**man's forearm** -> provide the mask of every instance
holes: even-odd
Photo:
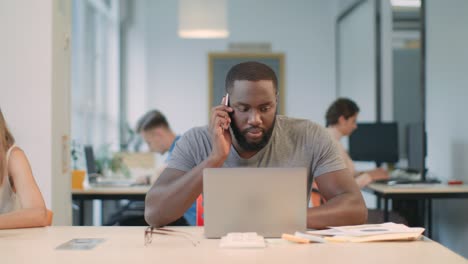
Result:
[[[203,168],[221,167],[224,162],[218,162],[208,159],[187,173],[180,175],[172,175],[163,173],[147,194],[145,204],[145,220],[152,226],[158,227],[166,225],[180,218],[196,199],[202,191],[203,179],[202,180]]]
[[[367,210],[360,193],[344,193],[337,196],[320,206],[308,209],[307,216],[307,228],[322,229],[331,226],[353,225],[364,224],[367,220]]]

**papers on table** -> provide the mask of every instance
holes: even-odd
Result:
[[[313,242],[320,243],[325,243],[326,241],[323,237],[315,235],[313,235],[301,232],[295,232],[295,234],[293,235],[287,234],[283,234],[282,237],[284,239],[292,242],[301,243],[309,243]]]
[[[419,239],[424,231],[424,228],[415,227],[414,229],[402,224],[397,224],[389,222],[389,223],[378,224],[360,225],[349,226],[331,227],[325,230],[306,231],[306,235],[311,235],[310,239],[303,235],[297,232],[294,236],[290,235],[282,238],[295,242],[303,243],[307,240],[310,242],[324,242],[321,240],[315,238],[319,237],[328,242],[363,242],[386,241],[406,241]]]

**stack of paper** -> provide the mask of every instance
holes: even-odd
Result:
[[[414,229],[402,224],[397,224],[389,222],[389,223],[378,224],[360,225],[350,226],[332,227],[326,230],[312,231],[307,232],[314,235],[324,235],[327,241],[340,242],[360,242],[383,241],[392,241],[397,240],[401,241],[408,240],[415,240],[420,238],[425,229],[417,227]]]
[[[405,241],[416,240],[420,238],[425,229],[423,228],[411,228],[402,224],[397,224],[389,222],[389,223],[378,224],[360,225],[349,226],[331,227],[329,229],[323,230],[308,231],[305,233],[314,237],[323,237],[323,240],[327,242],[363,242],[386,241]],[[283,238],[294,242],[305,243],[307,237],[297,233],[294,236],[288,235],[283,236]],[[308,239],[308,242],[324,242],[316,239]],[[301,238],[294,240],[294,237]]]

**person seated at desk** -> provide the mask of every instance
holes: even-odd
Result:
[[[351,135],[353,131],[358,127],[356,123],[359,112],[359,108],[355,102],[346,98],[339,98],[331,104],[326,113],[326,126],[328,132],[337,143],[339,148],[340,153],[346,164],[346,166],[350,171],[359,187],[362,188],[374,181],[379,180],[384,180],[389,178],[389,174],[385,169],[379,168],[367,171],[357,171],[352,160],[340,141],[343,137]]]
[[[309,167],[307,189],[311,191],[311,183],[314,178],[328,202],[320,207],[307,208],[307,227],[312,228],[324,228],[331,226],[361,224],[366,223],[367,211],[360,190],[352,179],[341,158],[336,144],[322,127],[310,121],[277,115],[278,93],[278,82],[274,71],[266,65],[258,62],[245,62],[233,66],[227,74],[225,87],[230,99],[223,97],[221,104],[212,108],[210,122],[208,126],[194,128],[185,133],[178,142],[165,169],[146,195],[145,218],[152,227],[161,227],[180,217],[202,192],[203,169],[221,167]]]
[[[328,132],[337,143],[341,155],[346,164],[346,166],[354,177],[356,182],[360,188],[363,188],[372,182],[379,180],[384,180],[389,178],[388,172],[382,168],[378,168],[367,171],[357,171],[352,160],[340,141],[343,137],[351,135],[353,131],[357,128],[356,122],[359,114],[359,106],[353,101],[346,98],[339,98],[331,104],[326,113],[326,126]],[[369,209],[368,212],[368,224],[383,223],[383,212],[379,210]],[[407,224],[407,220],[397,213],[392,211],[389,218],[391,222]]]
[[[169,153],[167,159],[169,159],[177,141],[181,138],[172,131],[166,118],[159,110],[151,110],[141,117],[137,124],[137,131],[148,145],[151,151],[161,154]],[[176,221],[173,225],[196,225],[196,203],[194,203],[187,210],[182,218]]]
[[[0,109],[0,229],[22,228],[31,227],[40,227],[48,225],[47,210],[41,193],[35,181],[27,158],[25,154],[20,148],[16,146],[14,138],[7,127],[2,111]]]

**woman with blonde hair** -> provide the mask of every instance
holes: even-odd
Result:
[[[8,129],[3,115],[0,108],[0,229],[35,227],[44,226],[48,224],[47,212],[43,198],[34,178],[27,158],[25,154],[20,148],[15,145],[15,141],[12,135]]]

